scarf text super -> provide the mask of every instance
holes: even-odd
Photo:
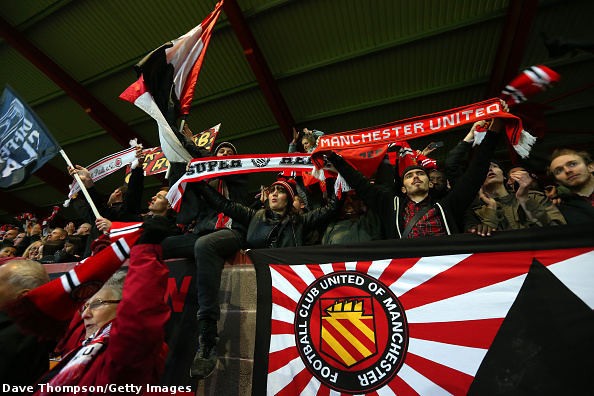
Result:
[[[202,180],[233,175],[263,172],[294,172],[312,171],[313,165],[310,154],[300,153],[282,153],[278,154],[240,155],[221,157],[210,157],[193,159],[188,165],[187,172],[170,188],[167,198],[171,204],[175,211],[179,211],[181,203],[181,198],[185,190],[186,183],[191,182],[197,182]],[[323,170],[329,172],[336,173],[332,168],[328,167]]]

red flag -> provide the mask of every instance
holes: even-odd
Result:
[[[157,121],[161,146],[166,156],[170,161],[181,162],[187,162],[192,158],[177,138],[172,128],[175,128],[177,117],[188,114],[193,96],[197,80],[214,26],[220,14],[223,1],[219,1],[212,12],[197,26],[182,36],[157,48],[138,63],[136,69],[140,78],[130,86],[121,94],[119,98],[133,103],[147,113]]]
[[[387,151],[387,145],[378,146],[354,148],[347,149],[339,151],[342,157],[352,166],[368,178],[374,174]]]

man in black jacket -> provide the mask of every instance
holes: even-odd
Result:
[[[432,184],[425,169],[418,165],[409,166],[400,172],[402,180],[402,196],[394,195],[389,191],[373,185],[362,175],[354,169],[341,157],[334,152],[327,157],[349,184],[368,205],[376,210],[383,222],[384,234],[389,238],[409,238],[427,236],[448,235],[459,232],[463,229],[464,212],[476,195],[484,179],[489,167],[490,160],[498,140],[496,132],[503,128],[502,120],[496,119],[492,124],[490,130],[476,152],[467,170],[460,178],[450,193],[440,200],[434,201],[429,194]]]
[[[580,152],[569,149],[557,149],[552,153],[549,171],[554,177],[557,182],[569,192],[563,193],[561,188],[558,192],[561,200],[559,208],[565,219],[568,224],[581,224],[594,222],[594,164],[590,155],[586,152]]]
[[[222,269],[225,259],[236,253],[245,244],[245,233],[246,227],[213,208],[192,188],[188,188],[184,195],[180,212],[177,219],[178,223],[187,224],[191,220],[195,221],[192,233],[167,238],[162,242],[164,258],[174,258],[178,257],[193,258],[196,262],[197,269],[206,268]],[[216,349],[218,313],[211,317],[198,315],[199,349],[196,355],[198,366],[191,369],[191,376],[200,379],[204,378],[211,374],[216,365],[217,359]],[[208,184],[228,199],[241,202],[246,202],[247,182],[245,175],[234,175],[207,181]],[[218,290],[220,284],[221,270],[203,271],[197,270],[197,284],[207,284]],[[238,154],[236,148],[229,142],[223,142],[216,147],[214,153],[218,157]],[[203,302],[211,297],[208,290],[203,287],[198,289],[198,300]],[[202,150],[194,154],[201,157],[210,155],[208,151]],[[218,306],[215,300],[212,304]]]

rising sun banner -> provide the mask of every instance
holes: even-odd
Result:
[[[594,351],[594,290],[591,286],[594,275],[594,236],[591,228],[568,227],[501,233],[489,239],[469,235],[386,241],[350,246],[328,246],[249,251],[256,268],[258,284],[258,312],[252,395],[434,395],[579,394],[593,385],[586,368]]]

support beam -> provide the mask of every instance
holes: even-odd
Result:
[[[509,6],[502,32],[491,75],[486,94],[488,98],[498,96],[507,83],[517,75],[522,61],[531,27],[536,15],[538,6],[538,0],[515,0],[509,2]],[[518,157],[510,143],[507,148],[513,164],[518,163]]]
[[[74,100],[80,105],[89,116],[103,128],[119,143],[126,148],[130,139],[137,138],[137,134],[131,128],[91,94],[78,82],[73,78],[57,64],[24,37],[21,33],[2,18],[0,18],[0,34],[8,44],[14,48],[68,94]]]
[[[527,43],[528,37],[534,20],[536,16],[538,5],[538,0],[515,0],[510,1],[505,23],[502,30],[502,34],[496,55],[486,95],[486,97],[491,97],[498,96],[506,84],[518,74]]]
[[[258,82],[266,101],[287,141],[288,142],[292,140],[292,128],[295,124],[294,120],[262,53],[245,20],[240,8],[235,0],[224,0],[223,8],[234,31],[243,49],[246,58]]]

